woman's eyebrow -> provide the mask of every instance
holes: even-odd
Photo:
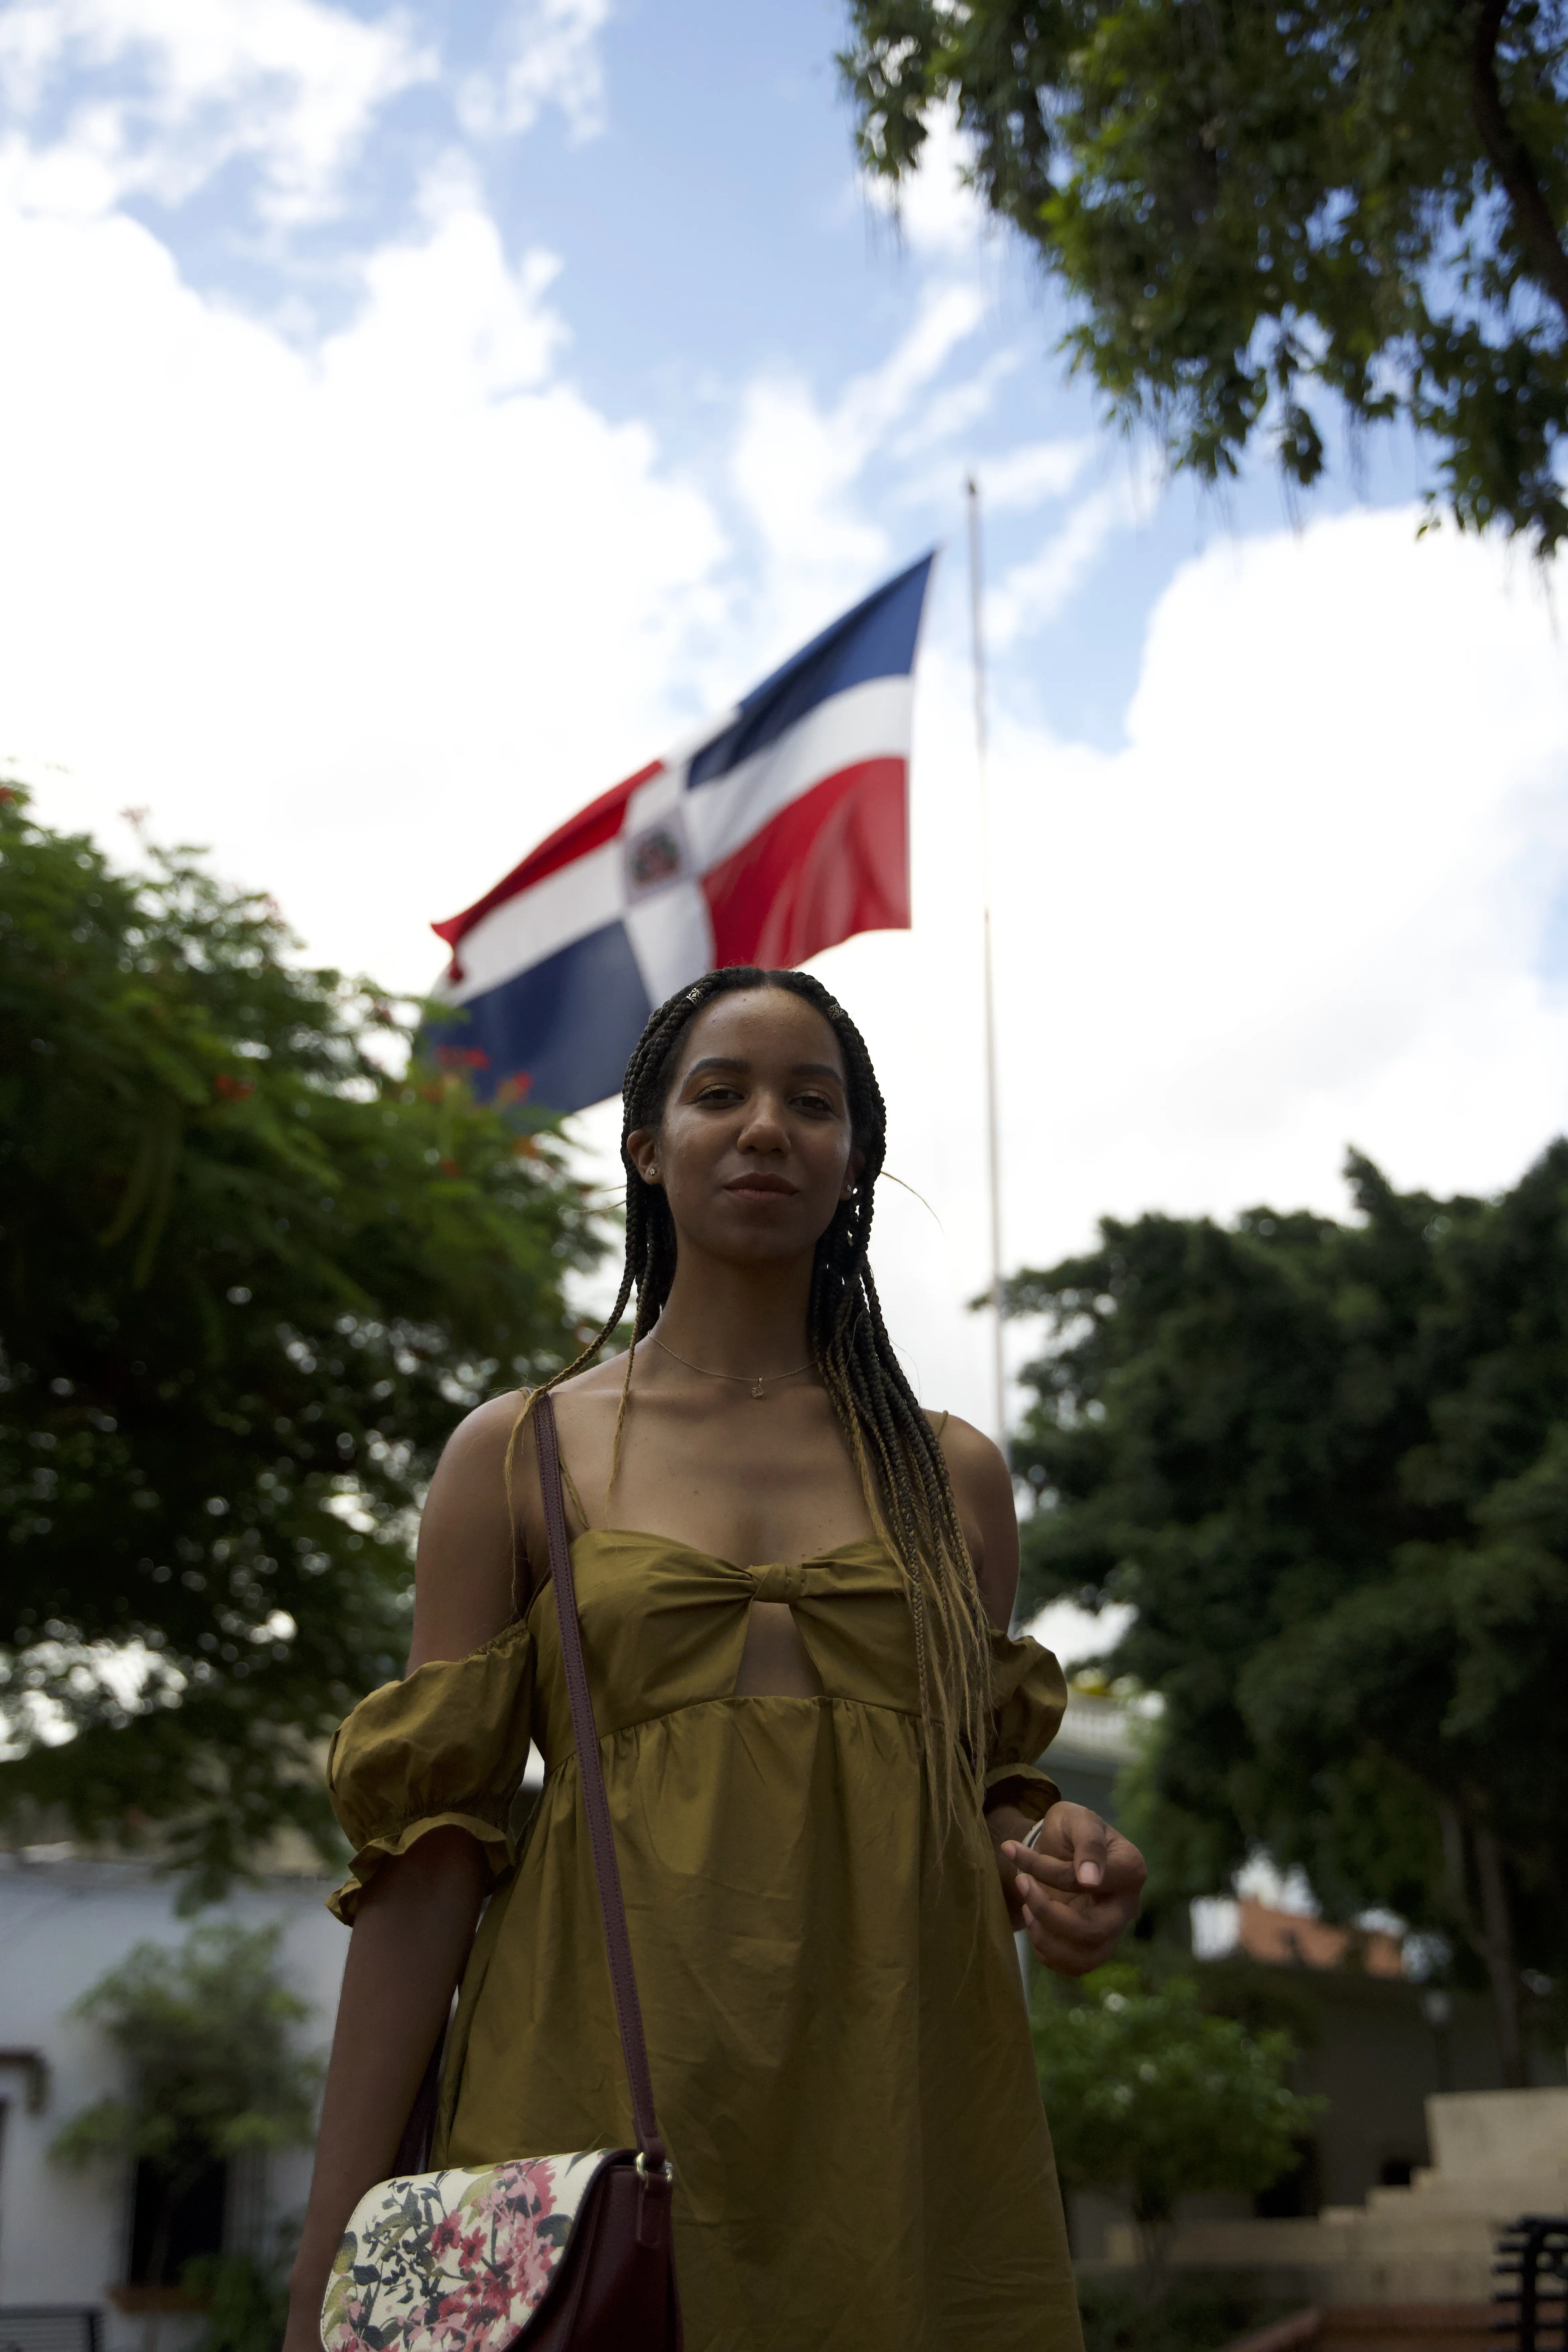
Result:
[[[718,1071],[748,1074],[752,1066],[741,1057],[710,1055],[698,1058],[685,1073],[685,1083],[704,1073]],[[846,1083],[843,1072],[836,1066],[815,1062],[802,1062],[792,1066],[790,1074],[795,1076],[811,1076],[826,1078],[841,1088]]]

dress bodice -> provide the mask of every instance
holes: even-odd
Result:
[[[574,1577],[596,1722],[601,1738],[689,1706],[733,1698],[752,1600],[788,1604],[825,1696],[919,1714],[919,1693],[910,1620],[900,1571],[884,1542],[869,1537],[805,1559],[742,1568],[668,1538],[630,1531],[588,1528],[572,1543]],[[525,1621],[536,1654],[533,1736],[550,1769],[573,1749],[552,1585],[547,1582],[531,1601]]]
[[[881,1538],[860,1538],[803,1560],[741,1567],[664,1535],[588,1528],[573,1538],[572,1557],[585,1659],[600,1741],[692,1708],[848,1706],[919,1717],[920,1702],[912,1623],[900,1565]],[[533,1743],[552,1775],[574,1755],[552,1583],[546,1578],[521,1617],[462,1660],[430,1662],[366,1696],[334,1735],[326,1776],[335,1812],[356,1849],[353,1874],[331,1904],[347,1923],[374,1872],[433,1826],[462,1825],[481,1841],[497,1873],[515,1858],[510,1811]],[[1058,1661],[1033,1641],[992,1633],[993,1726],[983,1775],[988,1792],[1005,1783],[1035,1812],[1058,1793],[1034,1761],[1059,1727],[1067,1690]],[[763,1698],[734,1695],[752,1600],[787,1603],[822,1686],[820,1696]]]

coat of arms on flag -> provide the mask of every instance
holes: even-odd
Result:
[[[909,928],[907,786],[914,656],[933,556],[929,554],[826,628],[720,719],[582,809],[468,911],[433,927],[453,952],[436,998],[464,1013],[446,1033],[486,1097],[503,1088],[542,1108],[569,1113],[618,1092],[627,1058],[653,1006],[707,970],[731,964],[795,965],[861,930]]]

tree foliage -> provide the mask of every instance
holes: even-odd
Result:
[[[1464,528],[1499,520],[1548,554],[1568,529],[1555,464],[1568,420],[1568,16],[1561,0],[1315,0],[1287,7],[1229,0],[851,0],[852,44],[840,61],[854,97],[862,159],[894,182],[916,167],[934,111],[952,107],[974,142],[973,179],[988,206],[1023,233],[1073,300],[1066,347],[1121,415],[1154,422],[1173,462],[1210,480],[1232,474],[1254,433],[1268,435],[1291,484],[1311,485],[1323,467],[1322,394],[1359,426],[1401,415],[1436,445],[1441,500]]]
[[[1298,2143],[1324,2103],[1295,2095],[1287,2081],[1295,2046],[1280,2030],[1254,2032],[1234,2019],[1205,2013],[1192,1979],[1174,1977],[1157,1988],[1145,1985],[1136,1969],[1119,1962],[1095,1971],[1068,1991],[1058,1980],[1037,1976],[1031,2003],[1035,2045],[1058,2171],[1068,2188],[1128,2190],[1151,2261],[1179,2197],[1192,2193],[1251,2192],[1269,2186],[1298,2160]]]
[[[595,1255],[595,1227],[552,1139],[474,1100],[460,1070],[386,1074],[406,1053],[392,1009],[364,985],[299,964],[275,908],[218,885],[189,853],[153,857],[145,874],[118,876],[89,840],[47,831],[13,790],[0,806],[0,1680],[14,1749],[0,1768],[0,1808],[15,1826],[62,1807],[79,1833],[124,1839],[147,1827],[211,1889],[281,1823],[327,1835],[320,1744],[359,1695],[400,1670],[405,1632],[410,1520],[437,1452],[459,1412],[484,1394],[552,1367],[575,1341],[562,1277]]]
[[[308,2005],[282,1984],[276,1967],[280,1929],[276,1926],[250,1931],[227,1924],[195,1929],[178,1952],[153,1944],[139,1945],[81,2000],[77,2013],[101,2026],[123,2061],[124,2088],[75,2115],[56,2137],[50,2152],[60,2163],[78,2167],[105,2156],[145,2163],[159,2181],[159,2203],[148,2256],[148,2284],[160,2284],[178,2205],[215,2168],[243,2153],[306,2144],[311,2136],[321,2070],[319,2060],[296,2049],[293,2028],[308,2015]]]
[[[269,2263],[249,2253],[232,2252],[192,2257],[183,2267],[180,2284],[200,2295],[204,2305],[202,2327],[190,2352],[276,2352],[287,2330],[289,2299],[286,2264],[280,2262]]]
[[[1035,1605],[1061,1593],[1137,1607],[1114,1663],[1164,1696],[1163,1727],[1142,1790],[1181,1893],[1212,1892],[1254,1843],[1304,1867],[1332,1908],[1388,1904],[1421,1926],[1443,1929],[1490,1975],[1509,2077],[1522,2075],[1521,1973],[1568,1970],[1568,1747],[1560,1731],[1568,1670],[1568,1144],[1557,1143],[1498,1202],[1397,1193],[1365,1159],[1351,1160],[1355,1221],[1254,1210],[1227,1231],[1206,1220],[1105,1221],[1097,1251],[1011,1284],[1011,1311],[1046,1316],[1048,1348],[1024,1377],[1035,1396],[1013,1451],[1038,1501],[1025,1531],[1025,1591]]]

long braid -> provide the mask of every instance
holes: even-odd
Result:
[[[886,1538],[900,1566],[913,1625],[924,1745],[934,1800],[944,1811],[954,1803],[960,1783],[973,1784],[984,1754],[990,1701],[989,1630],[941,1446],[912,1391],[889,1338],[868,1259],[875,1186],[886,1155],[886,1111],[867,1046],[851,1018],[815,977],[795,971],[728,966],[679,991],[652,1013],[628,1064],[623,1086],[622,1157],[626,1177],[626,1255],[616,1303],[593,1340],[542,1388],[553,1388],[591,1362],[617,1327],[635,1289],[637,1301],[616,1422],[611,1475],[615,1480],[637,1347],[668,1299],[676,1265],[676,1234],[664,1190],[643,1181],[626,1147],[632,1131],[658,1126],[679,1041],[700,1011],[721,994],[767,987],[788,991],[810,1003],[832,1027],[843,1055],[854,1139],[865,1157],[861,1174],[817,1244],[807,1308],[807,1343],[849,1448],[874,1525]],[[533,1400],[529,1398],[512,1431],[507,1455],[509,1483],[513,1453]]]

